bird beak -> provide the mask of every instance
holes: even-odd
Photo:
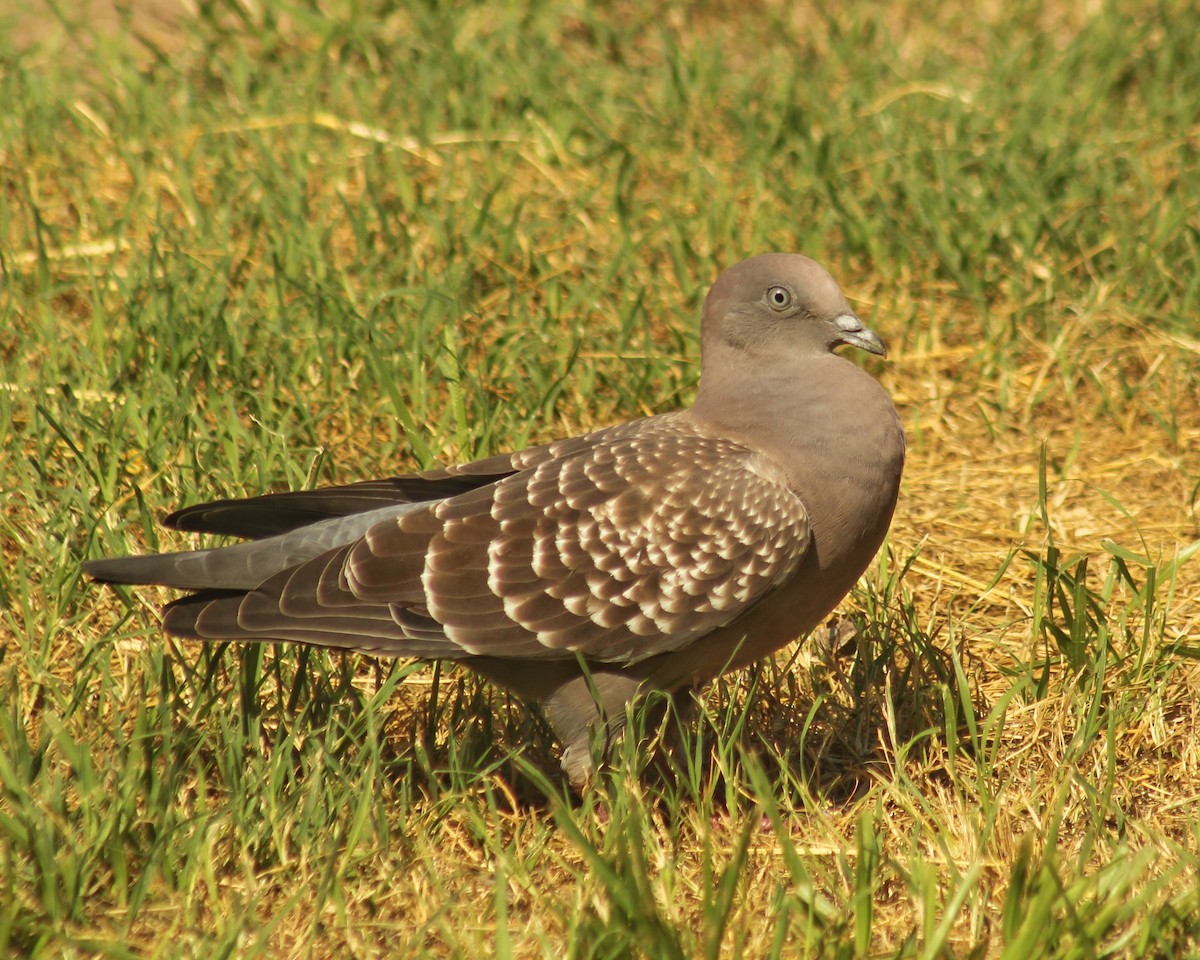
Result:
[[[843,314],[834,318],[833,322],[841,334],[840,342],[857,347],[873,354],[883,357],[887,357],[887,348],[883,341],[876,333],[865,327],[861,320],[857,316],[850,314]]]

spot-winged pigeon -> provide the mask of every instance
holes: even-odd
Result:
[[[194,592],[167,605],[163,627],[169,634],[202,640],[293,641],[381,655],[456,660],[543,709],[564,748],[563,767],[577,786],[592,772],[592,734],[617,735],[625,724],[625,704],[648,689],[677,692],[758,660],[816,626],[846,594],[874,557],[892,518],[905,455],[905,437],[894,405],[877,381],[832,351],[843,343],[885,356],[882,340],[858,319],[829,273],[802,255],[766,254],[741,262],[719,276],[704,304],[699,392],[692,407],[598,430],[585,435],[457,466],[388,479],[197,505],[170,515],[164,523],[174,529],[239,536],[250,542],[212,549],[89,561],[84,570],[98,581],[171,586]]]

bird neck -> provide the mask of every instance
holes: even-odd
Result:
[[[775,434],[802,420],[808,427],[820,427],[821,417],[815,416],[833,404],[844,406],[864,380],[877,387],[872,379],[844,358],[827,351],[791,357],[767,351],[747,351],[727,348],[706,353],[697,396],[692,411],[701,420],[734,436],[749,437],[759,433]]]
[[[877,381],[848,360],[824,350],[797,358],[757,358],[743,353],[704,367],[697,398],[689,413],[702,428],[732,438],[779,461],[795,484],[803,482],[803,472],[837,452],[839,462],[849,472],[875,471],[880,460],[902,462],[904,447],[903,431],[891,400]]]

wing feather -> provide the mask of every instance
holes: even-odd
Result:
[[[595,660],[628,663],[682,648],[727,623],[797,571],[810,542],[808,515],[778,469],[756,452],[729,439],[705,435],[674,415],[666,415],[510,456],[506,461],[518,471],[500,477],[495,464],[475,465],[491,481],[375,523],[359,539],[276,574],[247,594],[186,598],[167,619],[191,635],[296,640],[403,655],[450,657],[562,658],[581,654]]]

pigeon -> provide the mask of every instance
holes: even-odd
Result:
[[[741,262],[721,273],[705,299],[701,327],[701,376],[693,406],[475,462],[391,478],[195,505],[167,516],[167,528],[243,538],[243,543],[206,549],[88,561],[83,570],[97,582],[164,585],[190,592],[164,608],[163,629],[169,635],[197,640],[295,642],[383,656],[455,661],[541,709],[562,746],[561,763],[572,785],[582,790],[627,724],[627,706],[655,690],[674,697],[769,655],[821,624],[863,574],[886,536],[897,500],[907,441],[896,409],[878,380],[833,351],[843,345],[886,357],[883,341],[859,319],[826,269],[802,255],[770,252]]]

